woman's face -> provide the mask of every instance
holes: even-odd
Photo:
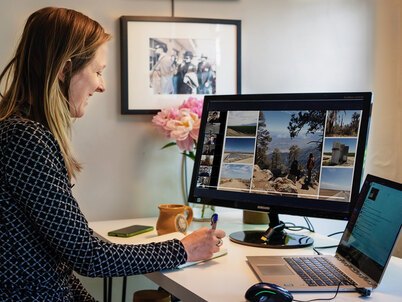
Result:
[[[85,108],[88,103],[88,99],[96,92],[105,92],[105,85],[102,73],[106,66],[107,52],[106,42],[97,49],[94,57],[87,66],[71,77],[69,92],[70,112],[72,117],[78,118],[83,116],[85,112]]]

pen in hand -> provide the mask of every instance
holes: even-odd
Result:
[[[214,230],[215,230],[217,225],[218,219],[218,213],[217,215],[216,213],[211,216],[211,229]],[[222,239],[218,237],[219,240],[217,244],[216,244],[219,248],[223,243]]]
[[[218,214],[214,213],[211,217],[211,227],[214,231],[215,230],[217,225],[218,219]]]

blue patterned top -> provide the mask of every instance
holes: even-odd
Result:
[[[93,301],[92,297],[85,290],[77,278],[73,276],[73,271],[85,276],[96,277],[104,277],[123,276],[146,273],[175,267],[186,262],[187,255],[180,240],[171,240],[160,243],[136,245],[121,245],[104,242],[95,237],[72,194],[63,158],[59,146],[51,132],[41,124],[13,116],[0,123],[0,301]]]

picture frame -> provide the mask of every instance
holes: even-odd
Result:
[[[155,114],[162,109],[180,105],[184,101],[192,95],[198,98],[208,94],[241,94],[241,20],[167,17],[120,16],[121,40],[121,114]]]

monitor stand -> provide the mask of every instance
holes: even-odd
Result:
[[[278,213],[270,212],[267,214],[269,218],[269,227],[266,231],[256,230],[241,231],[233,233],[229,235],[230,240],[236,243],[251,246],[267,248],[301,248],[309,246],[313,244],[314,240],[310,237],[306,235],[301,235],[289,233],[285,232],[285,224],[279,220],[279,216]]]

